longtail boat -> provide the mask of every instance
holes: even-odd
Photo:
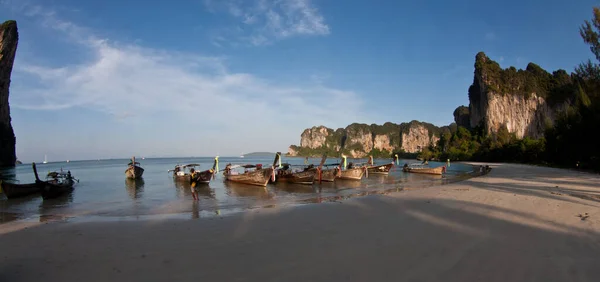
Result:
[[[424,174],[441,175],[446,172],[446,166],[442,166],[433,168],[429,168],[417,166],[410,166],[406,163],[403,168],[404,173],[405,172],[416,173]]]
[[[63,171],[57,172],[52,172],[48,173],[45,181],[40,180],[38,174],[37,169],[35,163],[32,163],[32,166],[36,180],[36,184],[40,187],[41,194],[43,199],[49,199],[56,198],[64,194],[72,192],[74,188],[75,179],[72,176],[70,172],[64,173]]]
[[[364,167],[357,167],[353,168],[349,168],[345,170],[341,170],[339,174],[340,175],[336,177],[339,179],[348,180],[361,180],[364,174],[365,174],[366,168]]]
[[[4,181],[0,181],[0,191],[2,191],[8,199],[15,198],[24,197],[30,195],[35,194],[40,192],[40,188],[38,184],[34,183],[20,184],[11,183]]]
[[[126,178],[131,179],[137,179],[142,177],[144,170],[140,165],[139,167],[140,163],[135,161],[135,157],[132,157],[131,161],[128,165],[128,167],[125,172]]]
[[[334,165],[334,167],[329,169],[322,169],[321,172],[320,181],[329,182],[333,182],[340,174],[340,170],[338,165]],[[327,165],[324,166],[327,167]]]
[[[188,182],[189,184],[191,181],[191,173],[195,173],[195,167],[197,167],[201,165],[199,164],[189,164],[185,165],[176,165],[174,169],[168,171],[173,173],[173,179],[176,181]]]
[[[195,186],[197,183],[202,184],[209,184],[210,180],[215,177],[217,170],[218,172],[218,160],[219,156],[215,157],[214,162],[212,168],[207,170],[201,171],[200,172],[196,171],[192,174],[191,181],[192,186]]]
[[[253,165],[235,165],[227,164],[224,170],[224,176],[226,181],[228,181],[245,184],[265,187],[268,183],[270,179],[275,177],[274,170],[272,166],[267,168],[263,168],[261,164]],[[244,173],[239,173],[233,169],[242,167],[245,169]]]
[[[389,163],[391,164],[377,165],[367,167],[367,170],[369,174],[389,174],[390,171],[394,165],[393,163]]]
[[[299,184],[312,185],[315,179],[316,173],[317,175],[317,170],[306,169],[302,171],[294,171],[291,169],[291,165],[286,163],[282,165],[278,165],[279,168],[276,171],[275,183],[276,182],[290,183]],[[274,163],[274,167],[281,159],[281,153],[277,151],[276,157]]]
[[[324,181],[327,182],[333,182],[335,179],[339,174],[339,164],[325,164],[326,158],[327,160],[327,156],[328,155],[324,154],[320,163],[318,167],[316,168],[315,169],[313,165],[311,165],[304,170],[315,170],[316,172],[315,181],[317,181],[320,183]],[[334,168],[323,169],[323,167],[332,167]]]

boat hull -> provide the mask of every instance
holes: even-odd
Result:
[[[412,168],[408,167],[404,168],[403,169],[404,172],[417,173],[423,174],[442,175],[444,171],[444,167],[442,165],[441,167],[431,168]]]
[[[68,180],[60,184],[54,184],[49,182],[43,181],[39,181],[38,184],[41,188],[40,190],[43,199],[49,199],[56,198],[68,193],[72,192],[74,189],[73,184],[74,186],[74,181]]]
[[[30,195],[35,194],[40,192],[40,187],[37,183],[23,184],[16,184],[0,181],[0,189],[5,195],[8,199],[15,198],[24,197]]]
[[[361,180],[364,174],[365,170],[364,168],[350,168],[352,169],[342,170],[341,172],[337,178],[339,179],[348,180]]]
[[[209,183],[213,176],[214,172],[215,171],[210,170],[206,170],[196,174],[194,181],[195,182],[199,184],[209,184]]]
[[[274,172],[274,168],[266,168],[258,170],[241,174],[229,174],[231,173],[225,175],[225,180],[228,181],[245,184],[265,187],[268,183],[272,176]]]
[[[175,181],[182,182],[191,182],[191,176],[188,174],[184,175],[174,175],[173,177]]]
[[[339,174],[339,170],[338,168],[335,168],[331,169],[321,170],[321,178],[320,180],[324,182],[334,182],[336,178]]]
[[[143,168],[136,166],[132,166],[134,167],[129,167],[125,172],[126,178],[131,179],[137,179],[142,177],[144,170]]]
[[[278,173],[276,176],[276,182],[289,183],[309,185],[312,185],[315,179],[316,171],[317,170],[311,170],[313,171],[308,171],[296,172],[292,173],[290,172],[286,172]]]
[[[393,163],[389,163],[391,164],[379,165],[369,166],[367,169],[369,174],[389,174],[389,173],[392,168],[394,164]]]

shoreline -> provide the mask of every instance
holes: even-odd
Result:
[[[137,219],[146,220],[172,218],[205,218],[228,216],[253,210],[274,208],[294,208],[298,206],[319,204],[325,202],[345,201],[349,199],[373,195],[427,188],[438,185],[444,185],[479,176],[476,166],[463,164],[471,167],[470,171],[461,172],[440,177],[418,175],[419,178],[408,181],[404,178],[397,178],[392,182],[387,181],[379,183],[350,182],[314,184],[314,186],[295,186],[289,187],[273,186],[265,187],[265,191],[274,192],[278,190],[283,191],[290,188],[315,190],[314,192],[288,201],[278,201],[265,202],[257,201],[248,205],[238,205],[209,207],[190,201],[175,201],[169,204],[173,209],[143,210],[137,209],[112,211],[97,204],[87,207],[68,208],[64,209],[58,208],[52,212],[39,213],[35,212],[23,212],[7,210],[0,211],[0,228],[8,224],[13,225],[18,225],[22,223],[45,223],[54,221],[65,222],[92,222],[129,221]],[[253,187],[248,187],[252,193],[263,190]],[[36,196],[26,197],[18,200],[26,202]],[[371,177],[377,180],[379,175]]]
[[[109,280],[150,281],[204,279],[208,280],[275,281],[392,281],[596,281],[600,276],[600,198],[600,176],[581,172],[524,165],[484,163],[493,168],[489,174],[450,184],[398,193],[373,195],[324,204],[285,208],[260,209],[217,218],[146,220],[107,222],[54,222],[18,230],[7,230],[3,224],[0,247],[7,254],[0,259],[0,276],[8,281],[30,281],[38,279],[53,281],[105,281]]]

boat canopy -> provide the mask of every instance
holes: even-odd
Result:
[[[199,164],[188,164],[186,165],[182,166],[184,167],[191,167],[202,166]]]
[[[140,163],[139,162],[135,162],[136,165],[140,165]],[[129,162],[128,165],[133,165],[133,163],[131,162]]]
[[[58,172],[54,171],[55,172],[50,172],[47,174],[47,178],[53,177],[51,178],[66,177],[67,175],[67,173],[60,171],[62,172]]]

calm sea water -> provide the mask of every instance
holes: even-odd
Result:
[[[16,219],[34,220],[79,219],[100,219],[109,220],[158,216],[189,217],[194,218],[227,214],[254,208],[261,208],[333,201],[350,197],[401,190],[409,186],[428,186],[458,179],[474,169],[469,165],[454,163],[447,169],[447,175],[443,176],[411,174],[402,172],[401,167],[404,163],[413,163],[417,160],[404,160],[387,175],[371,175],[361,181],[342,181],[310,185],[279,184],[269,185],[265,188],[232,183],[223,181],[223,175],[219,174],[208,186],[199,186],[197,190],[200,198],[198,202],[193,200],[189,185],[182,184],[174,181],[171,174],[166,172],[177,164],[201,163],[200,171],[212,167],[213,158],[158,158],[142,160],[137,159],[145,170],[142,179],[133,181],[125,179],[124,173],[129,159],[59,162],[36,165],[40,176],[44,176],[47,172],[62,169],[71,171],[74,177],[80,180],[72,193],[58,199],[44,200],[38,195],[19,199],[6,199],[5,195],[0,195],[0,223]],[[3,178],[17,179],[21,183],[29,183],[34,181],[31,164],[25,164],[1,172]],[[234,158],[220,157],[219,166],[222,170],[227,163],[238,164],[257,164],[270,165],[275,157],[258,157]],[[293,164],[304,164],[304,158],[289,158],[283,157],[282,162]],[[376,164],[390,163],[389,159],[375,159]],[[321,159],[311,158],[308,163],[318,164]],[[445,164],[430,162],[430,168]],[[365,162],[366,160],[348,159],[348,162]],[[329,159],[327,163],[337,162],[340,160]]]

